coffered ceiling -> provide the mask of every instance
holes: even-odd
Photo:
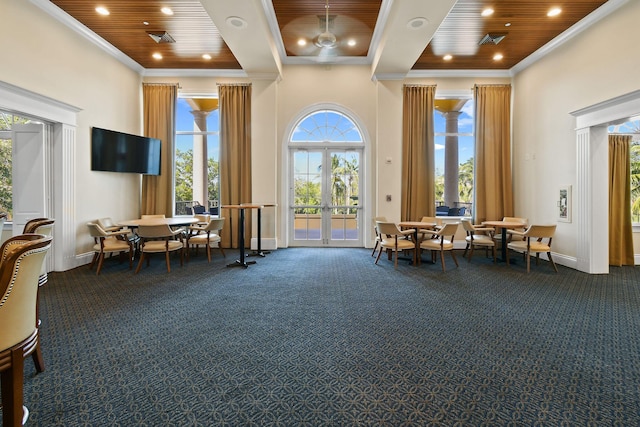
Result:
[[[594,22],[628,0],[315,0],[30,0],[47,12],[93,41],[125,58],[147,75],[168,70],[196,73],[215,70],[250,75],[281,73],[283,64],[371,64],[372,76],[406,75],[411,72],[438,71],[477,72],[508,71],[536,52]],[[100,6],[108,10],[109,15],[101,15],[95,9]],[[555,17],[547,15],[554,7],[561,11]],[[170,8],[171,14],[162,13],[162,8]],[[494,12],[483,17],[486,9]]]

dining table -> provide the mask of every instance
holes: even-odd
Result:
[[[514,221],[494,220],[488,220],[486,221],[482,221],[482,225],[497,228],[501,230],[502,245],[501,248],[501,258],[497,259],[497,261],[502,262],[506,262],[507,258],[507,230],[521,228],[526,225],[521,222]]]
[[[177,216],[179,217],[163,218],[143,218],[117,221],[117,225],[121,226],[125,226],[133,228],[137,228],[141,225],[155,225],[166,224],[171,227],[182,226],[187,226],[201,221],[197,218],[193,217],[185,217]]]
[[[413,261],[412,264],[417,266],[420,263],[421,259],[419,255],[420,247],[420,242],[418,238],[421,229],[433,230],[437,226],[436,222],[409,221],[402,221],[398,223],[399,227],[403,229],[413,229],[413,240],[415,245]]]

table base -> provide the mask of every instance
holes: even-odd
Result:
[[[228,264],[227,263],[227,267],[242,267],[247,268],[249,265],[254,264],[257,262],[255,261],[248,261],[236,260],[235,262]]]

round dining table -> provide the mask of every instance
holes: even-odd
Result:
[[[171,218],[149,218],[141,219],[143,218],[135,219],[118,221],[116,225],[123,226],[131,227],[133,228],[138,227],[141,225],[155,225],[166,224],[171,227],[178,226],[184,226],[194,224],[200,221],[199,219],[194,217],[173,217]]]
[[[418,265],[420,261],[419,251],[420,249],[420,243],[418,237],[421,229],[425,229],[432,230],[438,225],[434,222],[408,221],[402,221],[398,223],[398,227],[405,229],[414,229],[413,238],[415,246],[414,252],[413,265]]]
[[[507,229],[512,229],[521,228],[526,225],[521,222],[514,221],[492,220],[484,221],[483,220],[482,225],[498,228],[501,230],[502,243],[501,252],[502,259],[497,260],[501,262],[505,262],[507,258]]]

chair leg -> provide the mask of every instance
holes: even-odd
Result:
[[[140,271],[143,261],[145,257],[145,253],[143,252],[142,251],[140,255],[140,259],[139,261],[136,269],[134,273],[135,274],[136,274]]]
[[[377,264],[383,251],[383,249],[381,246],[380,249],[376,258],[375,263],[376,264]]]
[[[456,266],[457,267],[459,267],[456,256],[455,255],[453,248],[451,251],[449,251],[453,259]]]
[[[442,269],[444,273],[446,271],[445,264],[444,253],[442,250],[440,253]]]
[[[166,264],[167,266],[167,270],[170,274],[170,260],[169,253],[167,250],[165,253]]]
[[[528,274],[530,271],[530,255],[527,251],[525,254],[526,258],[527,272]]]
[[[374,257],[378,246],[378,242],[377,239],[373,249],[371,256]]]
[[[98,262],[97,270],[96,271],[96,275],[99,275],[100,272],[104,261],[104,254],[102,251],[99,255]]]
[[[548,252],[547,254],[550,261],[556,273],[558,273],[558,270],[556,265],[551,255],[551,252]]]
[[[92,260],[90,264],[89,269],[92,270],[93,266],[94,266],[99,254],[98,252],[94,252],[94,254]]]
[[[470,253],[468,257],[468,262],[470,262],[472,258],[474,250],[474,245],[471,245]],[[463,256],[464,258],[464,253]]]
[[[463,253],[463,257],[466,257],[467,252],[470,246],[470,245],[471,244],[467,243],[465,249]]]
[[[208,262],[211,262],[211,250],[210,243],[208,243],[207,246],[207,252]]]
[[[1,372],[0,378],[2,393],[2,403],[3,427],[22,427],[23,406],[24,357],[23,354],[24,348],[20,347],[16,347],[10,350],[10,354],[11,364],[10,368]]]

